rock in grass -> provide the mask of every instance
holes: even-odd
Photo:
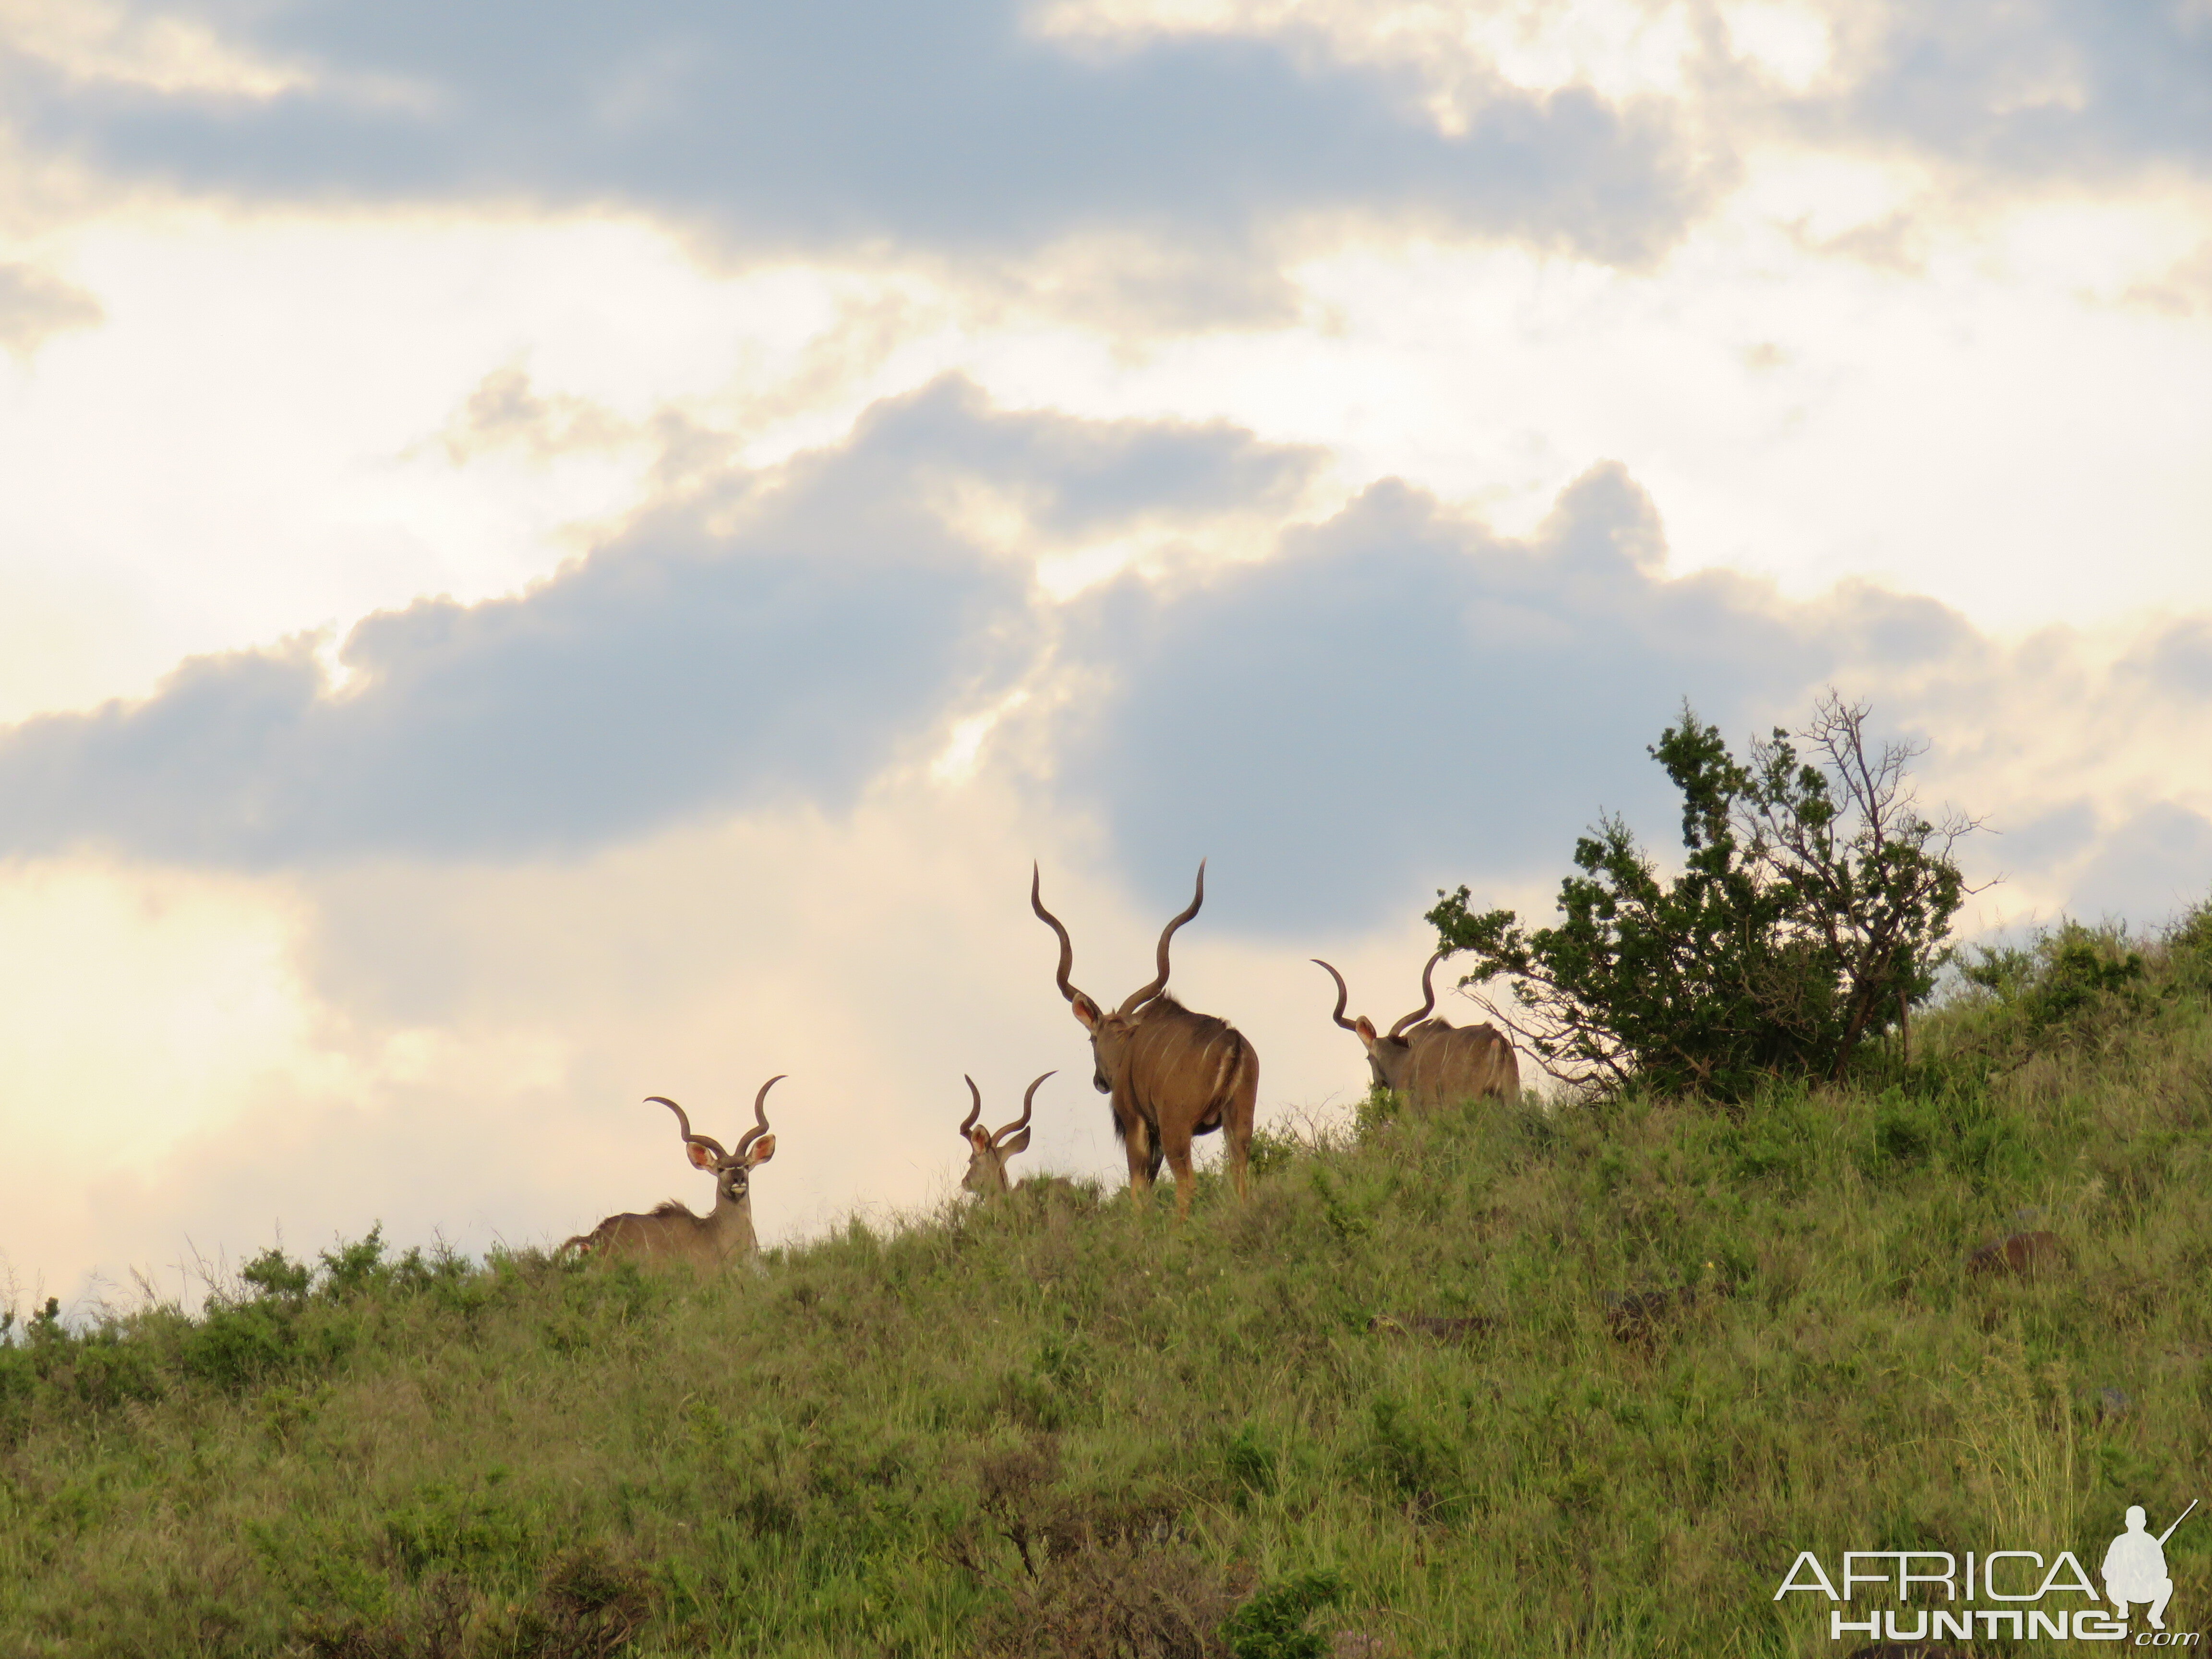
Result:
[[[1970,1273],[2030,1276],[2058,1268],[2066,1263],[2065,1246],[2056,1233],[2047,1231],[2015,1232],[2000,1241],[1978,1248],[1966,1256],[1966,1266]]]

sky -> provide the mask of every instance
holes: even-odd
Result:
[[[0,0],[0,1305],[185,1298],[274,1242],[304,1255],[380,1224],[395,1244],[540,1246],[668,1195],[708,1204],[653,1093],[727,1140],[769,1074],[779,1152],[753,1185],[766,1243],[921,1211],[952,1192],[971,1073],[996,1121],[1044,1070],[1029,1169],[1118,1176],[1121,1160],[1026,890],[1032,862],[1076,944],[1076,984],[1118,1001],[1206,859],[1206,907],[1176,938],[1171,989],[1254,1040],[1263,1125],[1324,1121],[1364,1090],[1364,1055],[1330,1020],[1325,956],[1378,1021],[1414,1007],[1439,887],[1545,919],[1577,832],[1618,811],[1663,854],[1674,819],[1647,746],[1686,702],[1738,741],[1802,720],[1832,687],[1921,756],[1923,801],[1976,814],[1967,935],[2079,916],[2152,927],[2212,891],[2212,14],[2208,0],[952,0],[776,6],[567,0]]]

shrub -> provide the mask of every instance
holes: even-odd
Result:
[[[2094,1036],[2102,1028],[2142,1015],[2155,1000],[2145,954],[2118,927],[2093,928],[2069,921],[2023,945],[1981,946],[1958,964],[1962,981],[1986,995],[2005,1016],[2014,1037],[2042,1045]]]
[[[1916,811],[1905,767],[1918,750],[1896,744],[1869,752],[1864,708],[1828,694],[1803,734],[1814,758],[1803,759],[1783,728],[1753,746],[1747,765],[1689,708],[1650,750],[1681,794],[1685,870],[1665,884],[1623,819],[1610,816],[1577,841],[1573,859],[1582,873],[1562,882],[1559,926],[1526,933],[1510,909],[1474,913],[1464,885],[1427,913],[1445,951],[1474,957],[1464,985],[1506,975],[1520,1016],[1488,1006],[1554,1075],[1572,1082],[1647,1087],[1737,1103],[1777,1077],[1840,1078],[1863,1042],[1905,1019],[1909,1006],[1930,995],[1951,921],[1968,890],[1950,853],[1975,822],[1954,816],[1934,823]]]
[[[1346,1586],[1339,1575],[1328,1570],[1304,1573],[1265,1589],[1237,1610],[1221,1627],[1234,1659],[1324,1659],[1332,1648],[1328,1639],[1303,1628],[1312,1613],[1340,1600]]]

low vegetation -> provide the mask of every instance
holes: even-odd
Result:
[[[152,1306],[74,1332],[46,1309],[0,1347],[0,1654],[428,1656],[1103,1656],[1786,1655],[1832,1650],[1811,1597],[1771,1598],[1800,1549],[2070,1547],[2094,1565],[2128,1503],[2177,1514],[2212,1453],[2212,915],[2201,911],[2160,939],[2068,927],[2027,948],[1978,954],[1949,1000],[1917,1021],[1909,1057],[1893,1038],[1864,1043],[1844,1082],[1767,1086],[1732,1108],[1623,1091],[1595,1103],[1395,1117],[1382,1099],[1340,1132],[1257,1139],[1250,1203],[1208,1188],[1187,1224],[1082,1183],[1060,1183],[764,1254],[757,1273],[391,1254],[374,1236],[303,1264],[269,1253],[198,1317]],[[2212,1523],[2171,1540],[2176,1629],[2212,1616]],[[1972,1251],[2028,1230],[2063,1243],[2037,1273],[1970,1269]]]

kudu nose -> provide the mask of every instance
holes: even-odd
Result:
[[[1096,1091],[1102,1094],[1111,1094],[1111,1085],[1102,1072],[1095,1072],[1093,1081]]]

